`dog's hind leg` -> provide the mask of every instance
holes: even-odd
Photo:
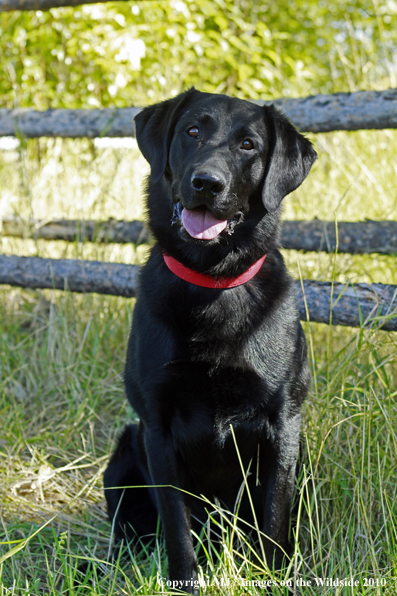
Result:
[[[142,459],[142,451],[139,447],[139,427],[136,423],[126,426],[120,437],[115,451],[104,474],[104,482],[108,513],[113,525],[115,538],[117,543],[123,540],[140,540],[144,545],[152,541],[156,533],[158,514],[153,489],[145,486],[152,484],[149,474]]]

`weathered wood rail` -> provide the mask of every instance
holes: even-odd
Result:
[[[36,220],[25,221],[15,216],[7,216],[0,221],[0,235],[13,237],[52,240],[62,240],[70,242],[125,243],[141,244],[149,241],[149,234],[142,221],[123,221],[111,219],[107,221],[79,220],[72,220],[60,219],[43,222]]]
[[[354,93],[341,93],[330,95],[319,95],[294,99],[277,99],[271,102],[259,100],[254,103],[262,104],[272,103],[281,108],[300,131],[317,133],[346,130],[397,128],[397,88],[383,91],[362,91]],[[134,117],[141,109],[136,107],[116,109],[77,109],[73,110],[63,109],[48,110],[43,112],[26,109],[0,109],[0,136],[16,136],[21,135],[28,138],[47,137],[80,138],[85,137],[92,138],[105,136],[114,137],[135,137]]]
[[[337,222],[339,223],[314,220],[312,221],[284,221],[281,236],[281,244],[283,248],[288,249],[301,250],[306,252],[315,251],[333,252],[355,254],[369,254],[373,253],[390,254],[397,254],[397,222],[393,221]]]
[[[0,12],[16,11],[17,10],[23,11],[38,10],[46,11],[52,8],[67,7],[73,7],[85,4],[91,4],[99,2],[107,2],[111,0],[0,0]]]
[[[377,222],[373,221],[359,222],[338,222],[337,228],[335,222],[315,221],[283,221],[281,237],[281,246],[286,249],[301,250],[306,252],[313,251],[336,252],[354,254],[368,254],[372,253],[391,254],[397,254],[397,222],[393,221]],[[130,243],[139,244],[148,242],[149,234],[143,223],[139,221],[120,221],[112,219],[105,221],[79,220],[54,220],[43,223],[38,220],[26,221],[13,216],[3,218],[0,235],[24,238],[104,243]]]
[[[64,290],[68,289],[75,292],[92,292],[117,296],[132,297],[136,295],[139,266],[133,265],[106,263],[93,261],[44,259],[37,257],[0,256],[0,284],[6,284],[33,289],[44,288]],[[397,286],[378,284],[361,284],[349,285],[303,280],[303,289],[299,281],[295,281],[300,318],[306,321],[306,305],[310,321],[323,323],[356,327],[366,324],[374,324],[385,330],[397,332]]]

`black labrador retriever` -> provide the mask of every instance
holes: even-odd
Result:
[[[259,551],[265,554],[269,566],[279,567],[288,548],[289,521],[301,427],[301,407],[307,392],[309,376],[304,335],[299,322],[293,286],[278,249],[280,205],[282,198],[302,184],[317,156],[310,142],[273,106],[261,107],[244,100],[190,90],[174,98],[143,109],[135,119],[137,144],[152,168],[147,187],[147,202],[150,227],[156,241],[141,274],[125,368],[125,385],[128,399],[141,420],[126,427],[104,475],[106,498],[117,541],[124,539],[147,539],[156,533],[158,514],[163,525],[169,566],[168,574],[174,586],[197,594],[197,562],[190,529],[199,533],[208,516],[208,503],[199,498],[217,499],[224,511],[237,512],[243,530],[248,533],[253,526],[260,529]]]

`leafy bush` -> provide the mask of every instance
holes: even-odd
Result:
[[[153,0],[149,2],[117,2],[71,8],[53,9],[47,12],[11,13],[2,15],[0,45],[0,105],[7,107],[18,105],[44,109],[50,107],[89,107],[138,105],[173,94],[193,85],[202,90],[224,92],[246,98],[270,98],[275,96],[351,90],[396,84],[393,66],[396,56],[397,29],[392,22],[397,13],[397,1],[393,0],[378,6],[376,0],[343,0],[331,3],[321,0],[281,0],[277,3],[258,0]]]

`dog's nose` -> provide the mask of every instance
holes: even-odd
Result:
[[[215,196],[221,193],[226,187],[226,183],[221,176],[204,172],[204,173],[199,172],[192,175],[191,184],[196,193],[205,196]]]

